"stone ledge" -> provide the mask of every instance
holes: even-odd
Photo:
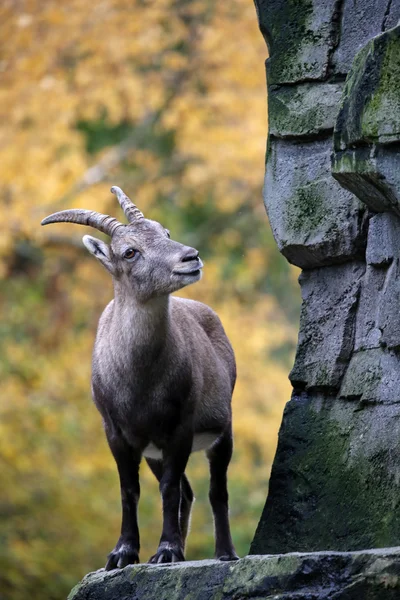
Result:
[[[398,600],[400,593],[400,547],[350,552],[291,553],[281,555],[249,556],[234,563],[226,563],[210,560],[158,566],[144,564],[106,572],[102,569],[87,575],[71,592],[67,600],[241,600],[247,598],[285,600],[359,600],[364,597],[370,600]]]

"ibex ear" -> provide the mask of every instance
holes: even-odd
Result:
[[[83,236],[83,242],[85,246],[89,251],[93,255],[99,260],[108,271],[112,274],[114,273],[114,266],[112,262],[111,257],[110,246],[104,242],[94,237],[87,235]]]

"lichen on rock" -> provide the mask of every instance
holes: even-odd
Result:
[[[341,551],[395,545],[400,535],[400,523],[396,508],[400,491],[400,404],[389,405],[361,404],[357,397],[338,402],[333,395],[303,392],[295,395],[286,407],[280,433],[277,452],[272,471],[270,489],[265,509],[251,547],[251,553],[277,553],[334,548]]]
[[[303,268],[321,267],[328,264],[345,262],[364,253],[366,241],[366,234],[363,217],[364,209],[360,202],[350,193],[343,189],[332,177],[330,173],[331,142],[329,138],[296,141],[271,138],[268,151],[264,189],[264,199],[270,223],[275,239],[282,254],[292,263]]]
[[[322,79],[326,73],[329,51],[329,42],[331,34],[331,18],[336,0],[256,0],[256,5],[258,9],[260,28],[270,49],[271,56],[267,61],[267,73],[269,85],[296,82],[302,80]]]
[[[339,103],[343,87],[343,83],[333,83],[316,85],[312,83],[305,83],[294,86],[281,86],[275,89],[271,86],[268,100],[269,112],[269,133],[275,137],[316,136],[323,132],[332,132],[334,127]]]
[[[400,216],[400,172],[398,158],[400,143],[400,46],[400,24],[368,42],[356,56],[345,85],[334,134],[333,174],[342,185],[354,193],[368,206],[375,211],[391,210]]]

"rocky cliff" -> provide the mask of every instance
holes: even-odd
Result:
[[[303,300],[297,354],[290,376],[294,393],[285,410],[266,505],[251,547],[251,553],[273,553],[330,549],[343,551],[400,544],[400,338],[400,285],[398,276],[400,255],[400,84],[400,1],[260,0],[257,4],[261,29],[272,53],[267,65],[270,128],[264,193],[266,207],[277,244],[288,260],[303,269],[300,279]]]

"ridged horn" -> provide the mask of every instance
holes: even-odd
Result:
[[[116,230],[124,225],[114,218],[97,212],[83,209],[70,209],[68,210],[60,211],[52,214],[42,220],[41,225],[46,225],[51,223],[64,222],[69,222],[83,225],[90,226],[112,237]]]
[[[119,203],[130,224],[140,219],[144,219],[144,215],[142,213],[123,191],[117,186],[111,187],[111,192],[116,195]]]

